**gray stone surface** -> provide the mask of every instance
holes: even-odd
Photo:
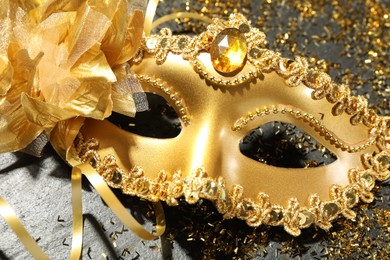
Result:
[[[72,232],[71,209],[71,184],[70,177],[71,169],[49,147],[42,158],[37,158],[21,153],[6,153],[0,155],[0,194],[13,208],[29,232],[35,239],[39,239],[38,243],[51,259],[69,259]],[[164,238],[154,241],[142,241],[135,235],[128,231],[118,237],[114,244],[109,235],[116,231],[122,231],[123,226],[94,190],[90,188],[87,181],[83,179],[83,211],[85,219],[83,243],[83,259],[104,259],[105,255],[112,259],[118,259],[127,247],[129,253],[123,255],[123,259],[133,259],[140,255],[139,259],[160,259],[171,254],[170,245],[164,242]],[[0,259],[32,259],[11,229],[6,224],[3,218],[0,218]],[[186,254],[178,247],[174,247],[173,251],[176,259],[184,258]],[[163,251],[162,244],[166,245]],[[105,231],[101,228],[102,224]]]

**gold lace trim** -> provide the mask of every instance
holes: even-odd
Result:
[[[245,220],[247,224],[254,227],[264,224],[276,226],[283,226],[288,233],[294,236],[299,236],[302,228],[307,228],[313,224],[325,230],[329,230],[332,221],[341,214],[348,219],[354,219],[356,214],[352,209],[360,200],[366,203],[372,202],[375,196],[370,192],[374,188],[376,180],[382,181],[390,178],[390,154],[388,150],[375,154],[363,154],[362,159],[362,168],[349,169],[348,175],[350,184],[345,187],[333,184],[330,188],[330,201],[322,201],[316,193],[309,197],[309,207],[301,206],[296,198],[289,199],[287,208],[274,204],[267,194],[260,192],[255,200],[243,197],[243,188],[239,185],[227,187],[224,178],[220,177],[215,179],[208,176],[205,169],[201,168],[196,169],[191,175],[184,177],[180,170],[172,174],[168,174],[163,169],[154,180],[146,177],[141,167],[136,166],[128,173],[119,168],[114,155],[108,155],[101,159],[98,152],[99,144],[95,138],[85,140],[80,133],[74,143],[76,149],[82,162],[91,164],[111,187],[120,189],[126,194],[143,198],[153,202],[164,201],[171,206],[178,205],[178,198],[184,197],[188,203],[193,204],[202,199],[207,199],[213,202],[225,219],[236,218]]]

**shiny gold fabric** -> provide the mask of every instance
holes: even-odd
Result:
[[[52,145],[64,155],[69,146],[63,146],[58,131],[52,131],[60,123],[62,128],[70,128],[65,124],[74,124],[70,119],[80,117],[87,118],[104,119],[114,111],[134,116],[135,108],[131,93],[125,97],[118,95],[117,82],[125,76],[123,64],[133,56],[140,44],[143,26],[143,12],[138,10],[128,10],[129,2],[124,0],[100,1],[96,0],[84,1],[69,0],[65,1],[31,1],[2,1],[1,6],[0,28],[2,37],[0,44],[0,152],[19,150],[27,145],[45,130],[54,141]],[[124,80],[126,88],[131,89],[128,82]]]

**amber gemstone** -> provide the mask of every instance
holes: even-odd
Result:
[[[227,28],[220,32],[215,38],[211,46],[210,52],[212,64],[217,71],[221,73],[230,73],[235,72],[243,67],[245,60],[247,52],[247,43],[244,34],[237,29],[233,28]]]

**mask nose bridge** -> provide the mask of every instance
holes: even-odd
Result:
[[[224,107],[223,100],[218,100],[218,102],[209,99],[208,102],[205,102],[202,107],[193,118],[194,119],[188,129],[183,128],[183,131],[187,131],[183,136],[183,142],[189,142],[187,147],[189,147],[188,154],[191,159],[189,167],[191,171],[204,166],[207,173],[212,176],[221,175],[226,158],[225,157],[224,149],[233,149],[238,147],[226,147],[225,139],[228,138],[231,130],[231,118],[229,118],[223,108]]]
[[[208,173],[214,172],[219,168],[221,168],[223,157],[222,148],[220,135],[220,131],[215,124],[210,124],[210,122],[206,122],[196,129],[198,130],[192,141],[191,150],[191,164],[190,166],[192,170],[196,169],[199,167],[204,167]]]

